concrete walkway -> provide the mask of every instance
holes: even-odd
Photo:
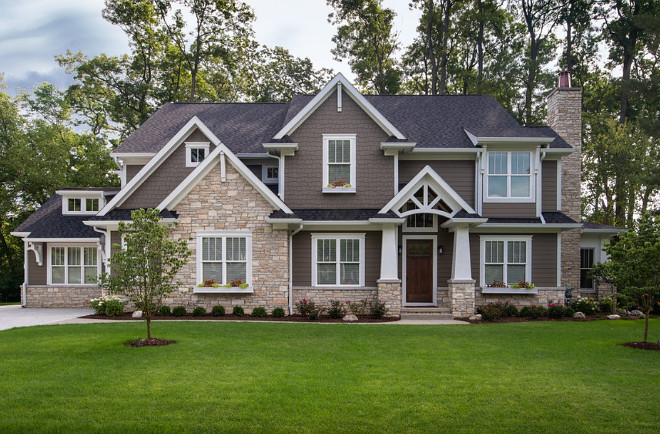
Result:
[[[93,309],[77,308],[23,308],[19,305],[12,305],[8,306],[0,306],[0,330],[10,329],[16,327],[21,327],[52,324],[76,319],[81,316],[94,313]]]

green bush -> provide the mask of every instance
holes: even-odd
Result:
[[[126,302],[114,294],[113,296],[106,296],[99,298],[91,300],[91,307],[95,310],[96,314],[104,314],[108,316],[117,316],[123,313]]]
[[[233,311],[233,315],[235,316],[239,316],[239,317],[244,315],[244,309],[240,306],[236,305],[238,306],[234,306]]]
[[[254,307],[252,311],[251,316],[256,317],[265,317],[267,316],[267,312],[265,308],[263,307]]]
[[[345,304],[340,301],[336,300],[330,300],[331,306],[328,310],[328,313],[330,317],[335,319],[342,318],[346,315],[346,309],[344,305]]]
[[[283,308],[279,307],[276,308],[272,310],[272,316],[277,318],[281,318],[285,316],[285,312]]]
[[[186,308],[183,306],[177,306],[172,309],[172,313],[175,317],[179,317],[184,316],[187,314]]]
[[[565,313],[565,317],[573,317],[574,313],[575,315],[575,310],[571,307],[566,307],[564,313]]]
[[[165,305],[164,305],[160,307],[156,313],[157,316],[167,316],[171,315],[171,310],[169,306]]]
[[[221,305],[217,305],[212,307],[212,315],[215,316],[221,316],[225,315],[225,307]]]
[[[547,315],[552,318],[562,318],[566,316],[565,313],[565,309],[563,305],[559,303],[550,303],[549,305],[548,303]]]
[[[368,311],[369,305],[368,301],[363,299],[357,302],[346,301],[352,314],[356,316],[362,316],[366,315]]]
[[[377,300],[379,301],[372,302],[370,306],[370,311],[372,316],[376,318],[381,318],[385,316],[385,314],[390,310],[386,307],[385,302],[386,301],[381,300]]]
[[[482,319],[486,321],[493,321],[502,317],[503,313],[502,307],[500,303],[490,303],[486,305],[480,306],[477,310],[477,312],[482,315]]]
[[[513,305],[506,302],[503,309],[503,316],[506,317],[514,317],[519,316],[519,311],[516,306]]]
[[[523,307],[520,312],[520,316],[536,319],[547,315],[547,310],[543,306],[534,305],[526,307]]]
[[[601,299],[599,303],[599,311],[603,313],[610,313],[614,312],[615,304],[614,299],[610,297],[606,297],[602,299]]]
[[[579,297],[572,305],[576,312],[578,311],[584,313],[585,315],[594,314],[597,308],[597,304],[595,300],[589,298],[585,298]]]
[[[192,314],[193,316],[198,317],[202,316],[206,313],[206,309],[205,308],[201,306],[198,306],[194,308]]]

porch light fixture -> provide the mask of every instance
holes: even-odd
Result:
[[[400,244],[398,247],[398,254],[401,255],[402,253],[402,247]]]
[[[437,252],[438,254],[442,254],[443,252],[443,247],[442,245],[438,245]]]

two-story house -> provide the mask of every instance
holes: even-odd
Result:
[[[88,306],[89,300],[102,294],[94,279],[105,270],[115,245],[120,243],[117,223],[130,220],[131,209],[159,208],[164,222],[178,222],[173,237],[191,239],[192,259],[179,275],[180,289],[164,302],[170,305],[203,306],[284,307],[290,310],[297,299],[306,298],[326,306],[330,300],[384,300],[393,315],[412,308],[451,313],[454,317],[469,317],[481,303],[507,300],[520,306],[564,297],[564,283],[580,286],[580,185],[581,89],[569,87],[566,74],[548,98],[548,127],[522,127],[492,96],[362,95],[340,73],[316,95],[295,95],[289,103],[169,103],[162,107],[113,152],[121,174],[121,189],[61,189],[14,232],[25,241],[25,282],[22,295],[25,306]],[[222,287],[197,286],[206,279],[215,279]],[[533,289],[511,287],[521,281],[533,283]],[[245,286],[224,286],[239,279]]]

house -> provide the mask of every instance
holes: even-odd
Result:
[[[564,298],[565,284],[580,288],[581,258],[580,187],[581,89],[570,87],[565,72],[558,87],[548,97],[548,126],[523,127],[491,95],[459,96],[362,95],[340,73],[316,95],[297,95],[288,103],[168,103],[163,106],[112,153],[120,169],[121,189],[61,189],[14,232],[25,244],[25,282],[21,296],[25,306],[87,306],[90,299],[101,295],[94,278],[106,268],[115,244],[119,244],[118,222],[130,220],[131,209],[158,208],[165,222],[178,222],[173,237],[191,239],[192,258],[179,275],[180,289],[164,302],[170,305],[205,306],[282,307],[291,311],[296,300],[304,298],[326,305],[332,300],[384,300],[393,315],[412,309],[446,312],[456,317],[471,316],[477,306],[492,301],[509,301],[520,306]],[[211,277],[223,285],[219,287],[197,286]],[[521,280],[535,284],[533,289],[512,287]],[[225,286],[239,279],[244,286]]]

